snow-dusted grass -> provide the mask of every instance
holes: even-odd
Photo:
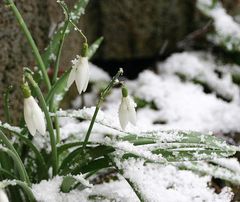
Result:
[[[200,53],[185,52],[180,54],[173,55],[164,62],[159,64],[159,75],[148,70],[142,72],[136,80],[127,82],[133,95],[138,98],[155,104],[156,108],[153,109],[149,106],[143,108],[139,108],[137,113],[138,119],[137,127],[132,126],[128,126],[127,131],[142,131],[174,129],[194,130],[213,133],[222,132],[226,133],[231,132],[236,132],[240,130],[240,124],[239,89],[232,81],[227,71],[228,65],[219,66],[211,55]],[[233,195],[230,188],[226,187],[222,190],[220,194],[216,194],[213,188],[209,187],[211,179],[210,175],[198,175],[189,170],[179,170],[176,166],[168,165],[158,165],[149,163],[145,164],[143,160],[136,160],[130,159],[118,164],[119,168],[123,169],[123,173],[124,177],[129,178],[143,194],[145,201],[164,201],[168,202],[181,201],[187,202],[196,201],[221,201],[225,202],[230,201]],[[88,188],[83,191],[74,190],[67,194],[58,194],[61,180],[57,177],[48,182],[44,181],[39,184],[34,185],[33,189],[36,196],[44,202],[61,201],[69,200],[76,201],[81,198],[82,201],[86,201],[96,195],[102,195],[95,201],[111,201],[112,198],[118,198],[117,201],[138,201],[137,197],[123,177],[118,175],[119,180],[92,186],[94,188]],[[97,122],[93,129],[92,141],[99,141],[103,136],[100,134],[107,134],[111,130],[101,124],[106,124],[120,131],[120,126],[116,117],[119,101],[119,89],[114,89],[108,98],[103,111],[101,111],[97,119]],[[185,165],[200,173],[209,173],[216,177],[221,177],[225,179],[224,172],[228,178],[234,177],[237,182],[239,179],[239,162],[235,159],[217,159],[212,161],[228,169],[229,173],[222,170],[214,168],[204,163],[198,165],[199,170],[196,170],[194,164]],[[66,140],[72,137],[82,138],[82,134],[87,130],[88,122],[80,122],[73,118],[61,118],[61,128],[64,140]],[[95,108],[83,110],[69,113],[74,117],[84,116],[90,118]],[[205,93],[203,88],[199,83],[194,83],[193,79],[199,79],[208,84],[212,89],[212,93]],[[222,99],[217,97],[217,93],[226,96],[231,96],[232,102],[227,102]],[[49,198],[45,199],[41,193],[48,192],[55,193]],[[117,146],[123,149],[132,147],[119,142]],[[219,69],[222,71],[223,77],[219,78],[214,70]],[[66,116],[65,112],[59,111],[59,116]],[[52,189],[48,190],[45,187],[52,184]],[[79,102],[74,102],[74,108],[78,107]],[[102,83],[108,75],[101,77]],[[95,69],[92,69],[91,75],[95,75]],[[182,75],[186,76],[184,80],[180,79]],[[97,93],[93,90],[89,95]]]

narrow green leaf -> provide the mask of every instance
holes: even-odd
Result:
[[[82,142],[69,142],[71,143],[67,143],[60,145],[59,145],[57,149],[58,149],[58,155],[59,155],[65,151],[69,151],[67,150],[74,147],[80,146],[84,143]]]
[[[66,93],[68,89],[66,88],[67,84],[67,80],[70,73],[70,70],[72,69],[70,69],[66,71],[56,82],[52,87],[48,94],[46,98],[46,102],[48,105],[53,97],[54,103],[54,105],[57,106],[59,102],[63,99],[64,94]]]
[[[87,181],[82,177],[78,175],[79,176],[73,176],[67,175],[69,176],[64,176],[61,186],[61,191],[65,193],[67,193],[71,191],[73,189],[77,187],[78,187],[78,190],[83,190],[89,187],[91,187],[91,186],[88,181]]]
[[[61,186],[61,190],[62,192],[67,193],[72,189],[75,183],[77,183],[77,180],[72,176],[64,176]]]
[[[76,169],[80,169],[80,167],[87,166],[91,162],[96,159],[104,156],[108,154],[113,152],[114,150],[112,147],[101,145],[94,147],[87,147],[86,152],[84,153],[82,153],[82,147],[80,147],[71,152],[63,161],[61,165],[60,170],[61,174],[67,174],[72,172],[72,170]],[[70,165],[72,165],[71,167],[70,169]],[[75,166],[76,168],[73,167]]]
[[[240,174],[233,171],[225,167],[220,166],[205,162],[185,162],[187,163],[182,162],[184,163],[179,163],[175,165],[181,169],[185,169],[194,171],[195,172],[206,175],[210,175],[216,178],[222,179],[230,182],[236,185],[240,185]]]
[[[98,38],[94,43],[93,41],[93,44],[89,47],[88,52],[88,58],[91,59],[95,53],[97,51],[103,40],[103,37]]]
[[[99,158],[90,162],[86,165],[80,166],[82,165],[77,166],[71,173],[75,175],[81,173],[86,173],[98,170],[105,168],[111,167],[112,165],[111,161],[106,155],[105,157]]]

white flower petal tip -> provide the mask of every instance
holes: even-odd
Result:
[[[33,136],[35,135],[37,131],[41,134],[44,135],[46,132],[46,126],[43,112],[42,111],[38,105],[35,99],[31,96],[29,97],[24,99],[24,118],[28,129],[31,135]]]
[[[126,126],[127,126],[128,122],[133,123],[131,124],[136,125],[137,120],[135,106],[136,108],[136,105],[132,98],[128,96],[122,98],[122,101],[119,107],[119,121],[122,129],[125,130]]]
[[[4,190],[0,189],[0,202],[9,202],[8,198]]]
[[[85,57],[78,56],[77,59],[76,59],[72,61],[73,65],[72,69],[69,75],[67,83],[67,88],[69,88],[72,84],[75,81],[77,88],[79,94],[86,91],[89,81],[89,68],[88,59],[89,58]]]

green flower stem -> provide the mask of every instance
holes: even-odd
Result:
[[[108,85],[101,93],[100,97],[98,101],[92,118],[87,132],[84,140],[82,150],[85,151],[86,147],[87,144],[92,130],[94,124],[99,110],[105,98],[108,94],[111,89],[114,85],[116,81],[119,77],[120,76],[123,74],[123,70],[124,69],[120,68],[116,75],[113,77],[111,81]]]
[[[27,72],[24,72],[25,75],[28,80],[31,84],[35,90],[41,106],[45,115],[46,121],[47,121],[47,125],[50,136],[51,147],[52,153],[52,159],[53,175],[54,177],[57,173],[58,169],[58,159],[57,152],[56,141],[53,126],[51,118],[45,101],[40,89],[38,85],[34,80],[31,74]]]
[[[62,49],[63,47],[64,41],[66,34],[67,28],[68,30],[69,21],[67,18],[67,23],[65,23],[62,36],[60,40],[59,49],[58,47],[56,62],[55,61],[54,72],[52,82],[53,85],[56,82],[58,74],[60,61]]]
[[[6,145],[6,149],[4,149],[8,154],[9,155],[14,159],[14,161],[19,169],[18,170],[22,180],[26,182],[29,185],[31,185],[28,175],[25,169],[24,165],[21,160],[21,159],[18,154],[17,152],[10,141],[8,139],[0,129],[0,138],[5,145]]]
[[[35,196],[33,194],[31,189],[26,183],[19,180],[5,180],[0,182],[0,187],[3,188],[7,187],[8,186],[15,186],[17,185],[21,187],[27,195],[30,202],[36,202]]]
[[[86,44],[87,44],[87,38],[82,31],[82,30],[79,29],[75,23],[74,23],[71,19],[70,22],[73,26],[80,34],[83,38]]]
[[[46,68],[41,56],[37,47],[25,22],[17,8],[14,3],[13,0],[5,0],[6,4],[11,7],[12,10],[17,19],[19,24],[23,31],[32,49],[34,56],[41,71],[46,85],[47,85],[48,90],[52,89],[51,88],[51,84],[47,73]]]
[[[60,143],[61,139],[60,132],[59,121],[57,116],[55,116],[54,119],[54,124],[56,132],[56,142],[59,143]],[[53,111],[56,112],[56,109]]]
[[[67,18],[67,23],[65,23],[65,25],[62,36],[60,42],[59,49],[58,47],[56,62],[54,68],[54,72],[52,82],[53,86],[56,83],[59,70],[60,59],[63,45],[64,41],[64,40],[69,23],[69,21]],[[56,115],[54,118],[54,123],[56,131],[56,139],[57,143],[60,143],[60,130],[58,118]],[[54,96],[53,96],[50,103],[49,109],[55,113],[56,112],[56,108],[54,106]]]

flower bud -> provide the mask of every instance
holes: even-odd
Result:
[[[28,129],[32,136],[33,134],[33,137],[36,133],[36,131],[37,131],[43,135],[45,134],[46,130],[46,126],[43,112],[42,111],[38,105],[35,99],[31,96],[24,98],[24,118]]]
[[[72,84],[75,81],[79,94],[86,91],[89,81],[89,75],[90,77],[88,59],[87,57],[77,56],[77,57],[74,61],[73,59],[73,64],[72,69],[68,78],[67,84],[67,88],[69,88]]]
[[[122,99],[121,103],[119,107],[119,118],[120,124],[123,130],[125,130],[126,126],[127,126],[128,122],[133,123],[131,124],[136,125],[136,112],[135,110],[136,104],[133,99],[129,96],[128,95],[128,91],[126,87],[124,87],[126,86],[122,87]]]

